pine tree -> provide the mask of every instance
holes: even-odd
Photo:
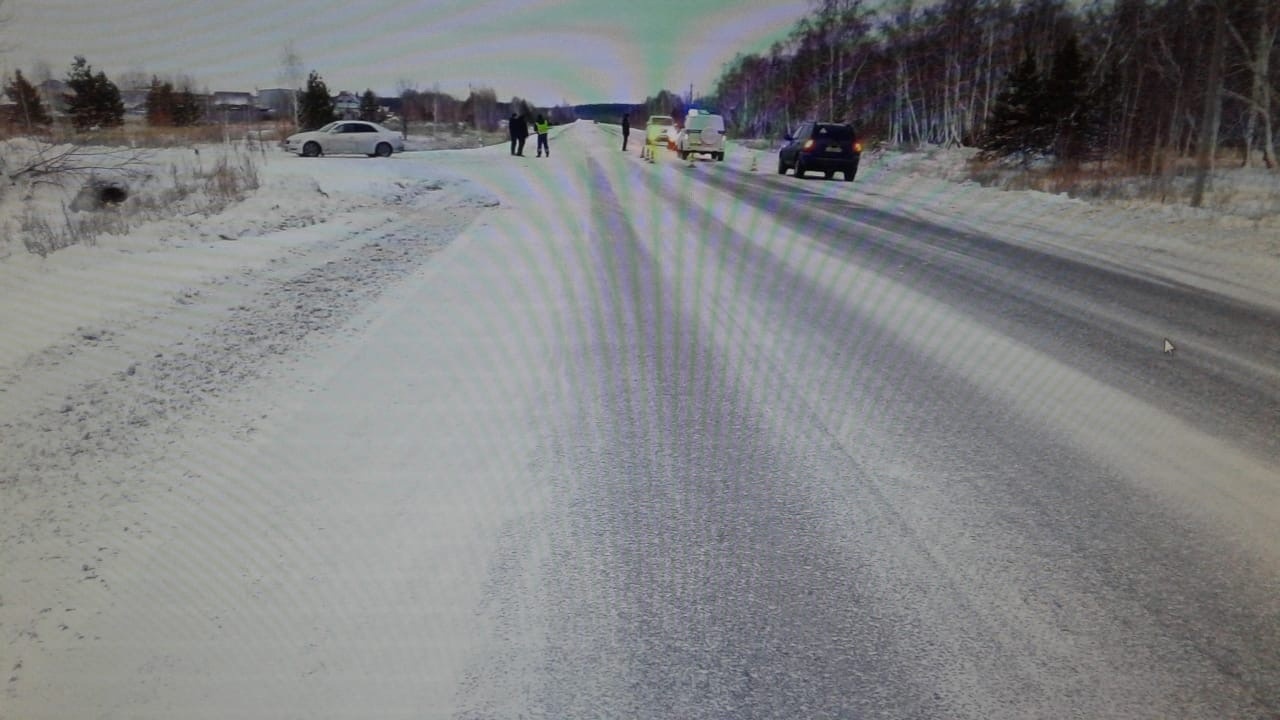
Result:
[[[38,125],[49,126],[52,120],[40,97],[36,88],[27,81],[20,70],[16,70],[12,81],[5,86],[5,95],[16,104],[14,121],[25,127],[28,132]]]
[[[175,94],[173,102],[173,125],[181,127],[197,126],[203,120],[204,114],[196,96],[189,86],[184,86],[182,90]]]
[[[148,124],[154,126],[170,126],[177,125],[175,109],[176,100],[172,84],[167,82],[162,83],[153,75],[146,101],[146,116]]]
[[[1033,154],[1047,150],[1051,138],[1050,127],[1045,115],[1046,99],[1045,84],[1033,55],[1028,51],[1022,61],[1009,72],[1005,87],[997,96],[981,147],[985,150],[1003,154],[1019,154],[1026,158]]]
[[[299,97],[299,121],[301,130],[314,130],[333,121],[335,113],[335,105],[323,80],[317,72],[312,70],[308,78],[306,87]]]
[[[67,85],[71,91],[65,95],[65,100],[67,111],[71,118],[74,126],[78,129],[86,129],[97,124],[94,109],[94,86],[92,70],[83,56],[76,56],[67,77]]]
[[[371,122],[378,122],[382,119],[380,116],[380,109],[378,105],[377,98],[371,89],[367,89],[361,97],[360,110],[360,119]]]
[[[99,71],[94,77],[100,117],[99,125],[103,127],[118,127],[123,125],[125,111],[123,101],[118,86],[111,82],[103,72]]]
[[[1053,133],[1051,144],[1056,155],[1061,159],[1070,161],[1080,158],[1095,141],[1095,111],[1087,88],[1088,64],[1081,54],[1075,36],[1070,36],[1055,54],[1051,71],[1046,83],[1045,113],[1047,122]]]
[[[118,87],[113,83],[100,71],[95,75],[83,56],[76,56],[67,78],[67,84],[72,92],[66,95],[67,110],[76,129],[83,130],[98,127],[115,127],[123,124],[124,108]]]

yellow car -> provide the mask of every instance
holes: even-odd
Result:
[[[649,145],[667,145],[670,139],[674,138],[674,134],[673,130],[675,122],[673,117],[666,115],[653,115],[648,118],[646,126],[646,140]]]

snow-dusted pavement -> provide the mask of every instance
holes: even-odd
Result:
[[[979,188],[911,183],[871,164],[854,184],[774,177],[767,153],[754,173],[745,149],[723,163],[646,162],[618,151],[609,128],[579,123],[552,136],[553,159],[509,158],[505,148],[408,154],[390,160],[273,158],[258,197],[201,232],[230,236],[157,252],[78,249],[4,273],[3,327],[19,339],[0,355],[0,661],[8,672],[0,718],[120,717],[713,718],[1266,717],[1280,712],[1280,494],[1274,258],[1218,256],[1212,266],[1160,243],[1112,243],[1123,219],[1054,199],[1018,216]],[[1076,248],[1067,218],[1093,220]]]

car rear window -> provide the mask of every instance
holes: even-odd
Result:
[[[854,134],[851,126],[847,125],[818,125],[815,129],[814,136],[818,138],[839,141],[850,141],[854,140]]]

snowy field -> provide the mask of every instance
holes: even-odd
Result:
[[[552,159],[511,159],[504,145],[462,150],[413,151],[386,160],[347,156],[304,161],[270,146],[214,145],[153,151],[129,185],[131,198],[117,208],[75,210],[79,181],[59,185],[23,179],[0,190],[0,507],[0,664],[8,674],[0,699],[0,718],[8,701],[20,718],[57,693],[66,674],[104,660],[91,649],[100,632],[146,644],[166,627],[109,627],[93,617],[111,612],[130,580],[112,569],[130,565],[123,556],[156,553],[178,531],[169,518],[147,513],[159,497],[202,498],[214,513],[261,500],[256,494],[220,497],[214,478],[199,477],[200,458],[165,459],[184,433],[200,427],[229,443],[246,442],[270,424],[249,395],[274,384],[303,387],[308,360],[380,322],[369,309],[408,283],[431,283],[433,263],[458,243],[486,244],[496,252],[522,252],[522,238],[572,231],[588,197],[554,184],[576,174],[553,164],[576,162],[563,143],[599,143],[608,130],[579,123],[552,134]],[[1223,172],[1207,209],[1133,201],[1099,204],[1036,192],[1004,192],[965,180],[963,151],[866,154],[856,183],[792,180],[818,192],[973,232],[1100,259],[1135,273],[1150,274],[1280,308],[1280,174]],[[130,668],[155,683],[113,690],[106,679],[87,678],[84,693],[103,692],[102,717],[164,716],[166,700],[182,711],[199,705],[201,697],[172,695],[163,680],[173,667]],[[697,160],[691,168],[665,152],[652,172],[774,173],[777,155],[730,144],[725,163]],[[96,213],[102,235],[43,256],[28,251],[23,239],[34,230],[55,234]],[[242,199],[230,201],[207,178],[221,158],[254,176]],[[47,717],[77,717],[82,697],[42,706]],[[278,577],[244,576],[246,591],[270,597]],[[556,226],[526,209],[557,203]],[[160,624],[177,621],[161,596],[153,599]],[[168,477],[145,475],[159,465],[176,471]],[[307,633],[304,619],[278,631]],[[1,151],[7,159],[22,151],[20,142]],[[325,657],[315,656],[312,669],[324,675]],[[495,277],[492,293],[514,293]],[[199,566],[211,560],[194,554],[183,561]],[[639,145],[633,145],[629,160],[639,164]],[[217,530],[206,516],[204,532]]]

